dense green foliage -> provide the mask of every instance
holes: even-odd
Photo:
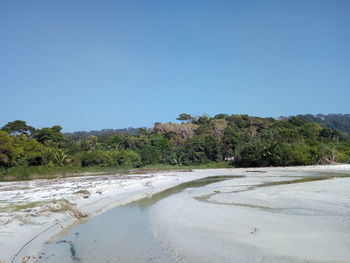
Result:
[[[65,135],[69,138],[73,140],[84,139],[88,138],[90,136],[94,136],[101,137],[114,135],[121,134],[133,135],[133,136],[137,135],[138,129],[136,128],[128,127],[130,128],[120,129],[103,129],[99,131],[80,131],[68,133],[65,133]]]
[[[63,134],[60,126],[38,129],[29,126],[23,121],[16,121],[6,124],[0,131],[0,168],[4,174],[14,170],[28,171],[36,167],[117,167],[126,168],[157,164],[183,166],[219,163],[226,161],[227,165],[246,166],[280,166],[322,164],[341,162],[350,162],[350,140],[346,138],[338,131],[322,127],[317,123],[304,120],[294,117],[277,120],[270,118],[261,118],[244,115],[233,115],[219,114],[213,117],[206,116],[194,117],[188,114],[181,114],[178,119],[183,123],[156,123],[153,129],[138,129],[136,135],[119,133],[110,135],[106,134],[98,136],[91,135],[82,137]]]
[[[299,115],[295,116],[296,118],[308,121],[313,122],[319,123],[320,125],[329,129],[336,130],[342,133],[345,137],[350,138],[350,114],[327,114],[329,115],[320,114],[314,115],[310,114],[306,114],[304,115]]]

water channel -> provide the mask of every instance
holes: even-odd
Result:
[[[71,228],[52,241],[46,244],[39,259],[36,261],[39,263],[45,262],[50,263],[93,263],[97,262],[102,263],[114,263],[121,262],[125,263],[152,262],[158,263],[187,262],[182,256],[174,252],[170,245],[157,237],[157,229],[150,222],[152,207],[158,202],[185,191],[191,191],[195,189],[206,190],[199,195],[193,196],[192,201],[202,203],[208,205],[228,205],[246,208],[263,209],[265,213],[270,209],[260,205],[253,206],[233,202],[229,204],[212,201],[211,197],[222,193],[219,187],[210,188],[210,186],[223,181],[232,182],[236,179],[241,179],[245,176],[212,176],[179,185],[149,197],[112,209],[104,213],[94,217]],[[258,188],[290,184],[298,184],[312,181],[327,180],[337,175],[327,174],[312,174],[307,177],[280,178],[270,182],[261,182],[258,184],[250,185],[233,190],[229,183],[226,187],[230,186],[230,190],[226,194],[250,191],[254,190]],[[255,234],[258,228],[252,229],[251,234]],[[287,262],[289,261],[278,260],[275,262]],[[341,175],[341,177],[350,177],[347,175]]]

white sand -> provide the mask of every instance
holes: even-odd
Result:
[[[92,176],[46,180],[39,180],[19,182],[0,182],[0,261],[11,262],[22,262],[23,258],[30,257],[27,262],[33,262],[45,242],[68,226],[80,221],[75,216],[84,215],[90,217],[114,207],[150,195],[186,181],[194,180],[203,175],[197,173],[159,172],[160,173],[144,174],[100,176]],[[59,211],[53,212],[53,208],[59,208],[61,203],[52,204],[55,200],[60,203],[63,199],[68,201],[72,211]],[[81,190],[86,190],[90,192],[88,199],[84,194],[76,193]],[[33,204],[34,207],[27,208],[18,206]]]
[[[327,167],[258,169],[267,173],[246,173],[247,177],[224,181],[196,189],[190,189],[172,196],[159,202],[151,208],[151,220],[154,233],[166,249],[170,250],[173,255],[184,262],[238,262],[242,263],[267,262],[350,262],[350,178],[334,178],[327,180],[252,188],[261,183],[291,180],[298,176],[310,176],[302,172],[325,171],[339,171],[350,173],[349,166]],[[202,197],[212,194],[208,199]],[[300,171],[295,173],[290,171]]]
[[[45,242],[68,226],[78,221],[77,216],[82,215],[92,216],[111,208],[155,193],[184,182],[213,175],[247,175],[246,181],[239,179],[234,187],[243,188],[247,185],[258,184],[267,180],[265,175],[269,175],[268,181],[280,180],[281,173],[285,175],[293,176],[292,171],[309,172],[335,171],[340,172],[350,172],[350,165],[339,165],[335,166],[317,166],[278,168],[232,169],[197,170],[193,172],[167,172],[137,175],[128,175],[94,176],[23,182],[0,183],[0,260],[7,262],[22,262],[23,258],[30,256],[29,262],[33,262]],[[211,226],[217,223],[214,209],[212,217],[205,214],[207,207],[214,204],[201,202],[192,198],[193,206],[197,209],[196,213],[200,218],[203,213],[203,222],[194,222],[190,212],[186,217],[188,206],[187,200],[179,198],[171,209],[167,208],[163,210],[161,202],[154,207],[154,211],[163,211],[155,223],[159,229],[159,238],[165,238],[175,249],[181,250],[181,240],[186,239],[186,233],[181,237],[181,229],[186,224],[190,229],[189,233],[194,233],[194,240],[199,232],[195,230],[200,228],[199,247],[188,246],[188,249],[199,252],[212,246],[211,242],[206,243],[206,239],[200,236],[212,230],[220,232],[228,238],[220,240],[225,243],[212,253],[220,258],[225,258],[225,244],[233,245],[229,241],[232,237],[232,233],[238,233],[240,238],[235,238],[237,252],[241,249],[247,253],[246,245],[258,250],[269,250],[274,256],[279,250],[284,255],[293,253],[293,247],[289,249],[281,245],[280,239],[293,240],[294,230],[282,231],[278,228],[272,231],[276,237],[275,241],[263,242],[268,236],[261,234],[268,230],[268,226],[273,220],[280,221],[283,217],[275,215],[265,217],[260,215],[259,225],[248,221],[255,218],[256,214],[245,207],[241,208],[229,205],[223,210],[241,209],[236,217],[232,218],[231,212],[225,213],[221,208],[225,205],[220,205],[220,217],[228,216],[227,222],[237,225],[237,229],[228,231],[229,227],[225,224],[212,228],[208,228],[208,222]],[[319,202],[323,205],[315,209],[329,209],[335,213],[338,212],[337,202],[343,202],[346,210],[349,203],[349,179],[336,179],[332,185],[327,181],[307,183],[315,188],[298,188],[301,184],[288,190],[283,190],[284,195],[280,198],[278,189],[286,186],[271,187],[271,192],[259,191],[252,196],[248,193],[241,192],[239,198],[234,201],[258,205],[285,206],[296,201],[302,207]],[[339,250],[339,257],[332,257],[337,260],[350,255],[343,248],[348,242],[348,238],[342,247],[338,234],[334,235],[333,226],[343,230],[341,223],[332,223],[324,232],[334,244],[329,248]],[[323,228],[323,223],[310,221],[307,225],[302,219],[301,227],[305,229],[310,241],[321,240],[322,231],[307,232],[314,225],[320,224]],[[213,196],[211,202],[232,202],[232,197],[224,193]],[[168,221],[167,215],[180,212],[184,215],[183,220]],[[61,199],[69,201],[71,211],[59,211]],[[315,250],[303,249],[303,243],[294,249],[301,249],[303,253],[308,255]],[[77,193],[80,189],[90,191],[89,197]],[[257,234],[246,236],[254,227],[258,227]],[[167,231],[167,227],[178,228],[178,232],[171,231]],[[246,171],[266,171],[269,173],[250,173]],[[324,257],[323,253],[317,253],[317,259]],[[223,185],[228,191],[233,185]],[[315,243],[314,247],[329,245]],[[196,262],[204,262],[199,257]],[[186,208],[182,209],[183,205],[186,200]],[[32,204],[30,207],[18,206]],[[57,204],[53,204],[54,200],[59,200]],[[258,262],[256,261],[237,261],[241,262]],[[295,241],[300,237],[296,236]]]

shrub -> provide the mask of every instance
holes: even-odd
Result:
[[[112,161],[112,164],[116,166],[127,166],[138,167],[141,163],[141,156],[137,153],[131,150],[120,150],[122,151],[117,151],[109,152],[109,155]]]
[[[112,159],[108,152],[100,150],[96,150],[96,151],[87,152],[80,154],[79,158],[81,162],[82,166],[95,166],[93,165],[100,166],[111,166],[112,164]]]

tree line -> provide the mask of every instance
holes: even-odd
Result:
[[[315,122],[319,123],[322,126],[331,129],[337,130],[341,132],[345,137],[350,138],[350,114],[318,114],[314,115],[310,114],[305,114],[303,115],[297,115],[295,116],[296,118],[308,121]]]
[[[219,114],[212,117],[207,115],[195,116],[184,113],[177,118],[178,122],[174,123],[155,123],[153,128],[143,128],[114,134],[98,133],[94,135],[73,136],[62,133],[62,127],[57,125],[40,129],[27,125],[25,121],[19,120],[8,123],[0,129],[0,166],[3,171],[16,167],[24,167],[39,166],[48,167],[65,166],[86,167],[90,166],[111,167],[139,167],[151,164],[186,165],[192,165],[226,162],[233,166],[280,166],[326,164],[341,162],[350,162],[350,140],[337,130],[326,128],[315,122],[295,117],[277,119],[255,117],[244,115],[237,115]]]

